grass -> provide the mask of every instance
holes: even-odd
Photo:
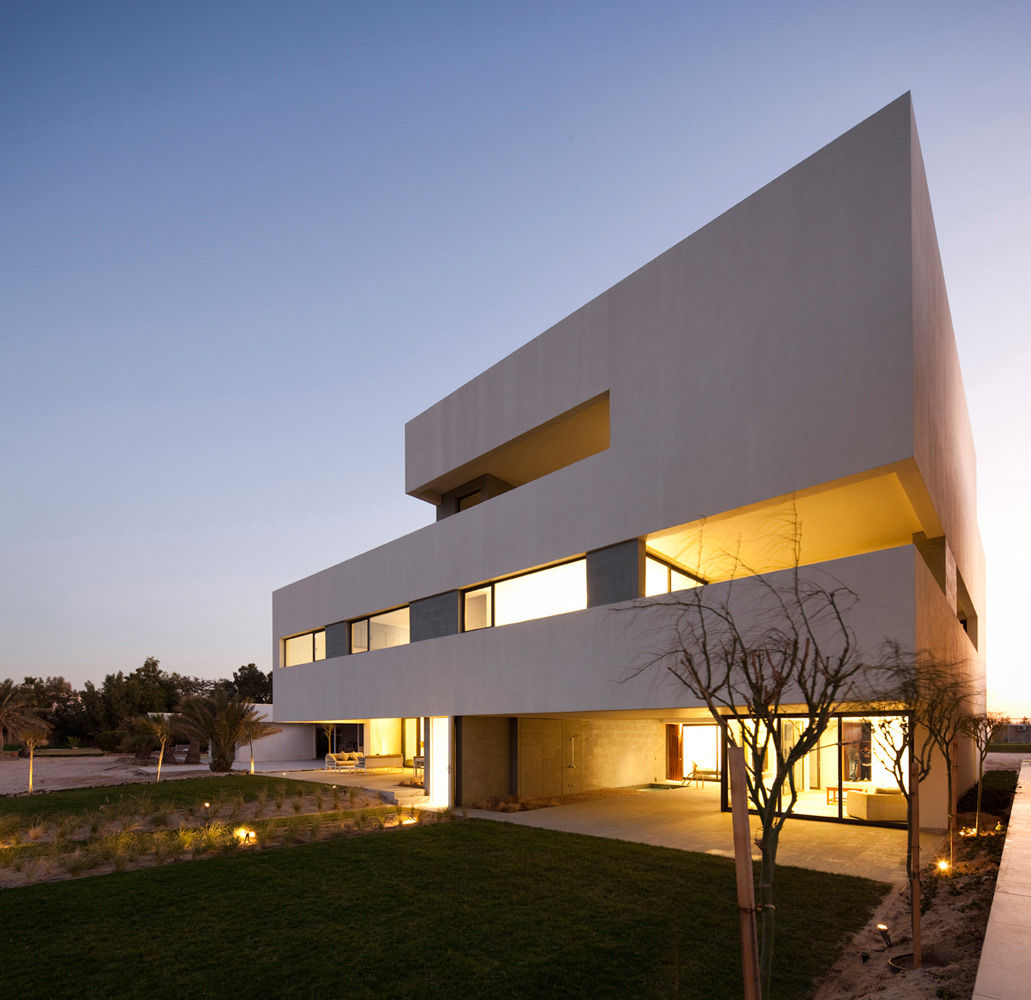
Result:
[[[255,801],[263,791],[266,796],[310,792],[313,784],[282,778],[275,778],[256,775],[231,775],[182,779],[162,782],[52,791],[22,796],[0,797],[0,816],[40,818],[45,819],[56,814],[85,814],[107,805],[123,806],[130,811],[136,811],[142,795],[154,810],[177,811],[185,807],[195,807],[207,800],[212,801],[238,795],[245,801]]]
[[[722,1000],[741,996],[733,865],[724,858],[481,821],[471,820],[339,840],[4,891],[6,911],[19,914],[5,929],[5,991],[24,1000],[99,997],[197,998],[235,995],[243,982],[256,994],[281,998],[342,995],[358,1000],[389,998],[617,998],[686,997]],[[777,1000],[801,999],[832,961],[841,942],[864,922],[886,887],[868,880],[783,868],[778,871],[778,949],[774,976]],[[54,914],[70,915],[54,934]],[[184,929],[178,934],[153,933],[164,926]]]

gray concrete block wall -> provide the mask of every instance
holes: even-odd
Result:
[[[474,717],[462,717],[461,756],[459,763],[461,770],[461,801],[456,804],[470,807],[492,800],[502,800],[508,797],[510,789],[510,721],[508,717]]]
[[[331,625],[327,625],[325,630],[326,648],[326,658],[329,659],[350,654],[349,634],[351,625],[347,622],[340,622]]]
[[[609,604],[635,599],[644,595],[645,551],[644,541],[638,539],[632,539],[587,553],[587,586],[589,607]]]
[[[461,595],[458,589],[410,602],[410,641],[414,642],[458,633],[461,627],[460,604]]]

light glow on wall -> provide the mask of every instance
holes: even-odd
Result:
[[[426,777],[429,806],[447,808],[451,805],[450,727],[452,722],[449,717],[431,717],[429,728],[430,753]]]

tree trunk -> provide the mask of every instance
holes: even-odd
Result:
[[[984,757],[979,760],[979,768],[978,787],[975,818],[975,834],[979,836],[980,830],[980,816],[982,800],[983,774]]]
[[[776,923],[776,913],[773,901],[773,882],[779,831],[771,829],[764,831],[762,843],[762,857],[759,884],[759,907],[761,915],[760,967],[761,995],[767,998],[771,996],[770,992]]]
[[[157,768],[156,782],[160,782],[161,773],[165,750],[165,741],[161,741],[160,745],[159,758]]]
[[[33,791],[33,779],[34,757],[34,749],[31,745],[29,748],[29,764],[28,787],[28,792],[30,795]]]
[[[910,786],[909,809],[910,820],[908,862],[908,870],[911,900],[911,913],[913,944],[913,969],[921,969],[922,959],[921,892],[920,880],[919,803],[919,783],[915,761],[910,768]]]
[[[954,760],[950,758],[946,763],[948,798],[948,834],[950,875],[954,869],[956,838],[956,815],[957,807],[955,791],[954,766]]]

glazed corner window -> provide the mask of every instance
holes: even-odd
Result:
[[[586,609],[587,602],[586,559],[579,559],[571,562],[496,582],[466,592],[464,604],[465,617],[464,630],[469,631],[485,627],[506,625]]]
[[[403,645],[410,643],[410,614],[408,606],[399,609],[351,622],[351,653],[357,653]]]
[[[645,596],[650,597],[701,586],[703,581],[677,570],[670,565],[649,555],[645,561]]]
[[[283,666],[288,667],[325,659],[326,654],[325,639],[325,630],[323,629],[284,639],[284,653]]]

